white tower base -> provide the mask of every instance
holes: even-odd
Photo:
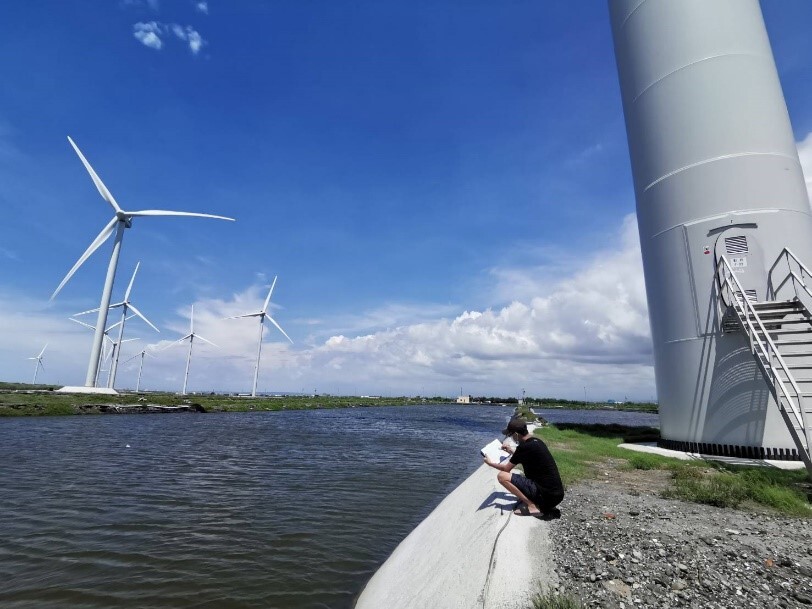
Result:
[[[55,391],[62,393],[88,394],[105,395],[119,395],[117,391],[111,388],[101,387],[71,386],[65,386]]]

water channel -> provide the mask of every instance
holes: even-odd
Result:
[[[477,449],[495,437],[512,411],[511,407],[421,406],[261,413],[89,416],[0,419],[0,606],[7,609],[90,608],[348,609],[364,584],[400,541],[457,485],[481,464]],[[614,422],[631,425],[657,425],[657,415],[624,412],[548,410],[540,413],[552,422]]]

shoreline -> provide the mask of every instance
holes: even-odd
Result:
[[[724,508],[662,497],[660,493],[670,485],[671,472],[663,470],[623,470],[610,462],[598,465],[598,478],[572,483],[560,507],[562,518],[547,522],[512,515],[508,507],[515,501],[497,482],[494,471],[483,465],[448,495],[438,507],[403,540],[363,588],[354,609],[433,607],[440,609],[532,609],[539,598],[567,598],[572,606],[617,609],[657,607],[690,607],[718,609],[733,607],[812,607],[812,529],[809,518],[794,518],[751,504],[745,509]]]
[[[260,396],[256,397],[231,395],[191,394],[185,396],[172,393],[122,393],[118,395],[100,395],[59,393],[45,389],[0,389],[0,417],[93,415],[104,414],[144,414],[188,412],[205,413],[228,412],[250,412],[347,408],[414,406],[457,406],[461,408],[500,407],[512,410],[517,405],[508,402],[484,404],[477,403],[459,404],[453,401],[430,398],[401,396],[392,398],[324,395],[308,396]],[[657,413],[647,408],[636,408],[632,405],[626,408],[610,408],[600,404],[581,406],[567,404],[559,408],[543,408],[551,410],[577,410],[582,411]]]

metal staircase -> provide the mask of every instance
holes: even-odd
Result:
[[[784,249],[768,273],[768,289],[766,301],[755,302],[754,293],[743,288],[726,257],[722,255],[717,262],[717,276],[721,300],[726,308],[722,320],[722,330],[726,332],[743,331],[748,338],[751,351],[777,404],[798,452],[808,471],[812,474],[812,457],[809,452],[812,447],[812,314],[804,302],[812,303],[812,292],[806,283],[812,280],[812,273],[789,249]]]

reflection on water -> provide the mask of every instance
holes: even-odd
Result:
[[[405,535],[457,484],[479,466],[478,448],[497,435],[512,410],[504,407],[425,406],[266,413],[97,416],[0,420],[0,606],[7,608],[119,608],[348,608],[366,581]],[[543,412],[550,421],[597,422],[602,413],[555,410]],[[613,422],[656,425],[657,416],[610,412]]]

